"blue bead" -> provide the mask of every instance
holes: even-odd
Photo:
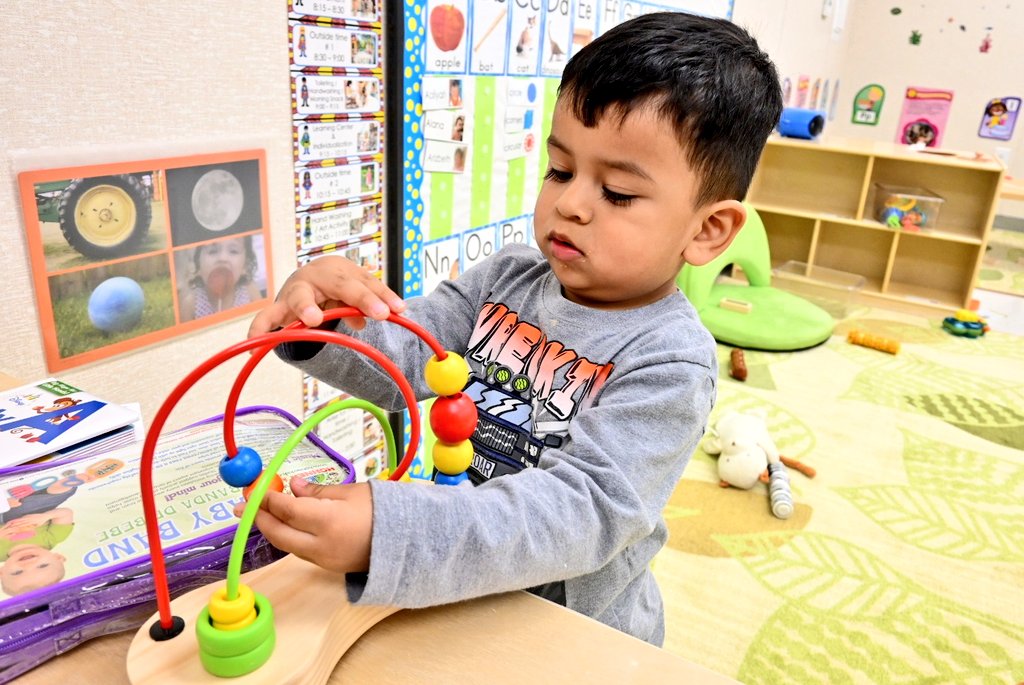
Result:
[[[224,457],[219,464],[219,472],[221,477],[225,482],[234,487],[245,487],[256,481],[263,469],[262,460],[256,451],[251,448],[242,446],[234,457]]]
[[[464,471],[456,475],[449,475],[439,472],[437,472],[434,478],[434,483],[437,485],[458,485],[464,481],[468,480],[468,474]]]

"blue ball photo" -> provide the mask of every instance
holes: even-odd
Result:
[[[141,322],[145,301],[145,295],[140,285],[133,279],[122,276],[105,279],[91,293],[88,303],[88,316],[93,325],[98,329],[107,333],[125,332],[137,326]]]

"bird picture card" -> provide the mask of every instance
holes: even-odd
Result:
[[[265,153],[262,149],[24,171],[17,176],[47,367],[52,373],[109,357],[259,310],[272,292]]]

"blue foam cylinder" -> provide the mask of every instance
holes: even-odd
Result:
[[[784,108],[777,127],[779,134],[785,137],[805,139],[815,139],[823,130],[825,122],[825,111],[796,108]]]

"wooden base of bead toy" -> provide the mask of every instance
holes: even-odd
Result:
[[[343,579],[339,574],[330,572],[291,554],[274,563],[242,575],[240,580],[268,598],[273,608],[277,643],[268,662],[253,672],[236,678],[226,679],[209,674],[200,663],[195,628],[196,619],[222,581],[190,592],[171,602],[173,614],[186,620],[185,630],[174,638],[159,642],[152,640],[149,634],[150,625],[159,618],[156,614],[137,632],[129,648],[127,663],[128,676],[133,685],[211,685],[267,683],[273,685],[321,685],[326,682],[341,657],[360,636],[380,621],[399,610],[393,606],[353,606],[347,600]]]

